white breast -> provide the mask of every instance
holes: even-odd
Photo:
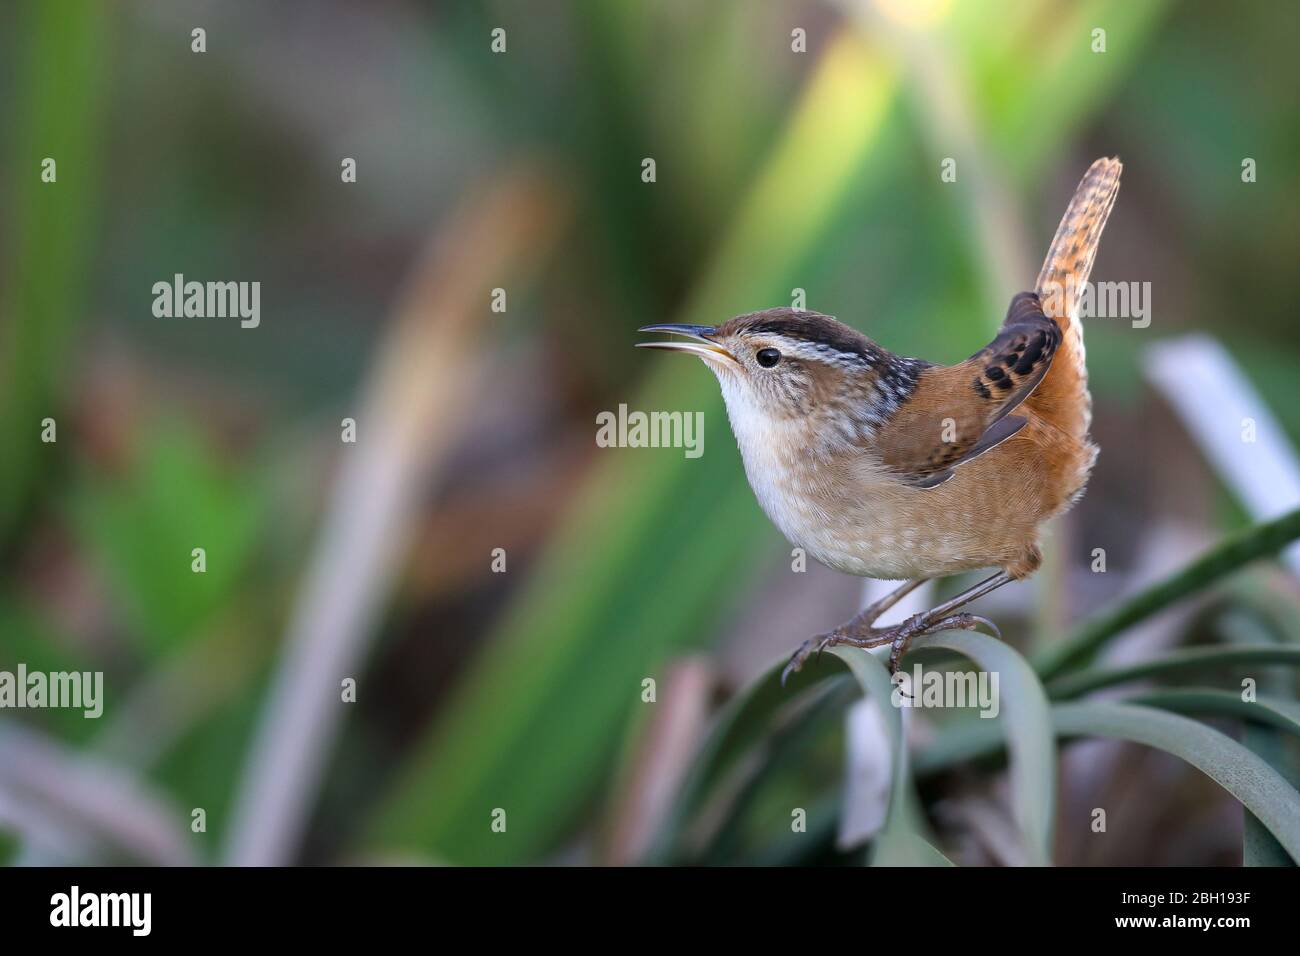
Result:
[[[920,531],[905,519],[906,509],[897,507],[897,496],[921,493],[903,486],[866,458],[856,459],[853,475],[834,472],[803,444],[806,436],[805,423],[779,421],[759,412],[751,401],[743,400],[723,378],[723,393],[748,480],[763,511],[792,544],[804,549],[813,558],[833,568],[856,575],[892,579],[922,576],[930,572],[920,564],[920,551],[932,552],[933,542],[919,540]]]

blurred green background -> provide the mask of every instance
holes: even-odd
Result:
[[[1294,5],[1140,2],[687,2],[101,3],[33,0],[0,7],[0,669],[104,671],[105,716],[55,710],[0,713],[0,830],[11,862],[725,862],[841,862],[845,682],[830,682],[764,747],[764,774],[691,817],[707,835],[676,843],[665,820],[714,713],[802,640],[852,614],[862,583],[817,567],[793,574],[790,550],[752,500],[713,380],[697,363],[634,351],[638,324],[717,321],[807,295],[807,307],[840,317],[895,351],[951,363],[983,346],[1014,293],[1029,287],[1073,184],[1096,156],[1120,155],[1125,178],[1093,278],[1151,283],[1151,326],[1100,318],[1086,325],[1100,461],[1087,498],[1052,530],[1046,570],[995,605],[1009,641],[1029,656],[1047,654],[1089,612],[1123,598],[1261,516],[1216,471],[1143,367],[1153,345],[1199,331],[1217,339],[1278,420],[1285,436],[1300,436],[1295,258],[1300,245],[1300,66]],[[1056,863],[1237,863],[1251,854],[1251,817],[1186,763],[1134,744],[1083,744],[1097,752],[1060,763]],[[953,767],[918,754],[918,809],[930,839],[957,863],[997,863],[1009,778],[994,754]],[[1295,642],[1296,579],[1267,564],[1133,637],[1139,650],[1229,640]],[[595,415],[619,407],[705,412],[705,453],[595,447]],[[174,276],[261,282],[262,321],[154,318],[151,286]],[[1088,807],[1139,804],[1103,838],[1088,839]],[[1251,748],[1294,768],[1294,733],[1276,733]],[[789,846],[790,806],[810,807],[810,838]],[[1281,697],[1294,702],[1294,673],[1275,674]],[[41,182],[43,158],[57,159],[57,182]],[[943,159],[957,160],[957,182],[940,182]],[[206,549],[206,573],[191,571],[192,548]],[[340,441],[343,418],[356,420],[357,442]]]

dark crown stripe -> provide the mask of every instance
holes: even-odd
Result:
[[[819,313],[789,309],[775,309],[749,316],[740,330],[752,334],[771,334],[820,345],[873,362],[879,358],[881,350],[860,333],[830,317]]]

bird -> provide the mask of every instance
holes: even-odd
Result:
[[[1102,158],[1091,164],[1066,208],[1032,291],[1015,294],[995,338],[964,361],[947,365],[901,356],[833,317],[802,309],[774,308],[733,317],[719,325],[651,324],[637,330],[678,336],[637,345],[698,356],[717,378],[747,479],[763,511],[789,541],[822,563],[847,574],[905,582],[846,622],[803,642],[782,672],[782,683],[814,654],[833,646],[888,647],[891,675],[914,637],[949,629],[986,630],[1001,638],[996,623],[963,608],[1001,586],[1031,576],[1041,565],[1040,534],[1045,523],[1068,510],[1082,496],[1099,451],[1089,435],[1092,415],[1080,307],[1104,227],[1116,200],[1122,166],[1117,158]],[[887,628],[875,626],[878,618],[926,580],[983,569],[996,569],[993,574],[949,600]]]

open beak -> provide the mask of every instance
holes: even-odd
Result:
[[[734,364],[738,364],[729,351],[710,339],[716,330],[709,326],[681,324],[655,324],[638,328],[642,332],[664,332],[686,337],[694,341],[689,342],[675,341],[662,341],[637,343],[637,347],[663,349],[696,354],[706,360],[723,360]]]

